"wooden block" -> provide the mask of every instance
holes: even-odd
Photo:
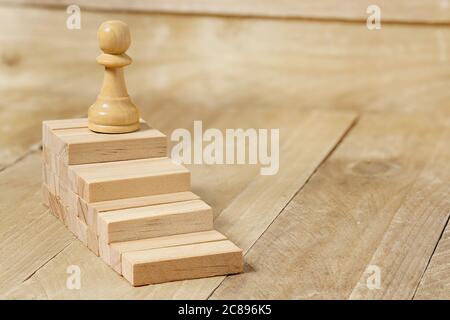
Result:
[[[81,234],[82,230],[83,231],[78,222],[79,222],[74,211],[70,209],[61,201],[61,198],[57,197],[56,197],[59,204],[64,215],[64,222],[68,229],[76,236],[81,240],[85,238],[84,234]]]
[[[45,170],[52,172],[54,175],[58,176],[58,177],[61,182],[62,180],[65,185],[69,185],[69,181],[68,166],[63,163],[62,162],[54,153],[52,153],[50,149],[44,146],[43,147],[43,157],[46,168]]]
[[[48,196],[49,206],[53,215],[63,222],[69,230],[77,236],[80,231],[77,222],[76,212],[64,204],[60,196],[56,195],[43,183],[43,187],[47,188],[47,192],[46,195]]]
[[[57,194],[58,185],[57,176],[53,174],[47,165],[43,161],[42,166],[42,172],[43,184],[45,184],[50,192],[55,195]]]
[[[49,193],[50,195],[50,207],[53,214],[64,223],[67,228],[77,237],[81,240],[85,238],[82,232],[82,228],[78,224],[78,219],[74,216],[62,202],[58,196]]]
[[[156,158],[152,159],[131,160],[93,164],[86,164],[69,166],[70,183],[72,190],[84,200],[88,202],[94,202],[118,199],[138,197],[160,194],[187,191],[190,189],[190,172],[183,166],[174,162],[168,158]]]
[[[97,230],[97,219],[99,212],[103,212],[131,208],[147,206],[161,204],[184,201],[200,199],[199,196],[189,191],[180,192],[140,197],[122,199],[88,203],[82,199],[78,197],[78,216],[81,220],[86,222],[93,230]]]
[[[74,219],[75,221],[75,228],[76,228],[74,233],[79,240],[86,246],[88,246],[88,226],[84,223],[75,217]]]
[[[42,151],[42,155],[43,163],[48,167],[51,169],[53,165],[52,163],[53,161],[52,154],[48,147],[47,147],[44,145],[43,144]]]
[[[48,167],[45,161],[42,166],[43,178],[43,182],[51,193],[60,198],[61,198],[64,205],[69,206],[71,210],[76,210],[77,206],[77,196],[68,186],[65,182],[61,180],[59,176]]]
[[[50,194],[48,188],[49,187],[44,184],[46,183],[43,183],[41,188],[42,192],[42,202],[46,207],[50,208]]]
[[[60,181],[59,177],[51,172],[45,164],[43,169],[45,178],[43,184],[47,188],[49,193],[53,194],[58,200],[66,209],[72,216],[77,216],[78,208],[77,209],[78,196],[71,191],[62,181]]]
[[[93,163],[161,157],[167,156],[167,137],[159,131],[151,128],[141,119],[140,130],[134,132],[121,134],[108,134],[96,133],[88,129],[88,119],[72,119],[69,120],[44,121],[43,126],[44,146],[52,151],[62,163],[67,165]]]
[[[98,240],[95,234],[93,235],[86,224],[78,219],[75,212],[71,211],[68,206],[63,203],[61,198],[49,192],[48,188],[44,183],[42,187],[44,196],[47,198],[51,213],[63,222],[66,226],[81,242],[98,255]]]
[[[90,250],[95,254],[98,256],[99,256],[99,240],[96,231],[91,228],[88,225],[87,227],[87,245]]]
[[[211,207],[201,200],[185,201],[165,204],[133,208],[104,212],[98,214],[97,229],[99,237],[107,243],[127,241],[165,236],[184,233],[189,233],[209,230],[213,229],[213,216]]]
[[[52,214],[60,220],[65,224],[66,224],[66,215],[65,211],[63,207],[58,200],[56,196],[47,189],[48,191],[47,193],[49,198],[48,198],[50,210]]]
[[[132,241],[112,243],[105,247],[104,248],[102,259],[121,275],[121,257],[123,253],[127,252],[147,250],[151,249],[184,245],[198,243],[202,243],[214,241],[226,240],[225,236],[215,230],[211,230],[207,231],[181,234],[163,237],[145,239]]]
[[[99,255],[105,263],[106,263],[111,266],[111,251],[110,246],[105,239],[103,239],[100,237],[98,237],[99,249]],[[117,267],[116,270],[117,272]]]
[[[56,195],[68,210],[70,215],[74,217],[78,217],[78,196],[75,194],[66,186],[60,181],[57,185],[57,191]]]
[[[199,278],[238,273],[243,271],[243,255],[241,250],[231,242],[226,240],[211,242],[145,250],[124,253],[122,257],[122,275],[134,286],[139,286],[149,284],[153,284],[171,281]]]
[[[79,118],[75,119],[52,120],[43,121],[42,132],[42,136],[43,144],[45,147],[54,143],[53,139],[56,137],[52,134],[52,130],[58,129],[62,129],[81,128],[86,127],[86,123],[87,119],[85,118]]]

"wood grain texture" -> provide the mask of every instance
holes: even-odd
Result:
[[[197,243],[201,243],[215,241],[226,240],[226,237],[215,230],[211,230],[207,231],[186,234],[146,239],[131,241],[113,243],[106,248],[107,252],[107,259],[106,263],[110,265],[114,270],[121,274],[121,270],[122,266],[121,261],[121,257],[123,253],[128,252],[146,250],[158,248],[176,246]]]
[[[99,260],[93,259],[94,255],[81,247],[77,243],[73,243],[27,281],[11,289],[8,298],[17,297],[55,298],[74,299],[81,297],[97,299],[102,298],[163,298],[175,299],[179,298],[206,299],[221,282],[223,277],[192,280],[138,288],[132,288],[112,270]],[[295,193],[295,189],[301,187],[301,181],[305,181],[332,149],[338,140],[351,125],[355,115],[338,113],[318,113],[302,112],[281,107],[275,111],[261,110],[256,113],[252,109],[237,110],[233,113],[223,113],[223,118],[219,117],[209,122],[208,126],[215,124],[219,127],[234,127],[235,123],[258,127],[258,123],[264,123],[272,127],[292,128],[292,132],[287,130],[283,131],[288,136],[294,133],[294,138],[288,139],[289,143],[282,146],[283,150],[291,150],[288,156],[297,159],[303,157],[313,157],[301,154],[306,146],[299,143],[298,137],[304,132],[315,131],[314,148],[309,151],[317,154],[313,158],[315,165],[301,161],[296,167],[296,171],[290,171],[291,175],[300,178],[293,183],[290,179],[275,180],[270,178],[266,180],[267,186],[275,190],[277,182],[280,189],[287,187],[289,191]],[[218,207],[226,207],[230,198],[242,204],[243,198],[236,197],[242,190],[250,187],[249,183],[259,171],[253,166],[231,166],[227,168],[223,166],[193,166],[194,170],[201,179],[193,183],[198,183],[196,192],[209,203],[215,202]],[[85,277],[81,290],[67,290],[65,286],[65,266],[69,262],[76,261]],[[287,196],[280,199],[268,198],[267,201],[273,200],[273,203],[266,202],[267,208],[273,208],[269,215],[276,217],[275,210],[290,200]],[[222,217],[222,226],[228,227],[234,224],[242,226],[243,233],[248,231],[247,227],[232,219],[239,219],[228,210],[228,220]],[[259,238],[261,234],[251,231],[253,239],[245,238],[246,243],[251,243]],[[212,193],[203,191],[208,189],[221,191]],[[262,224],[254,226],[263,232]],[[259,188],[254,188],[255,192],[259,192]],[[211,196],[202,197],[203,193]],[[334,129],[328,129],[321,133],[326,127]],[[263,185],[261,180],[257,185]],[[250,189],[245,192],[250,195]],[[234,238],[229,239],[234,242]]]
[[[203,200],[192,200],[179,202],[111,211],[101,212],[98,216],[97,228],[99,237],[107,243],[128,241],[172,235],[176,234],[197,232],[211,230],[213,229],[213,215],[210,207]]]
[[[448,179],[441,180],[439,172],[447,167],[443,161],[448,155],[448,151],[442,143],[448,139],[442,126],[437,125],[437,119],[414,116],[401,117],[384,115],[364,115],[351,132],[308,183],[295,197],[246,255],[245,260],[248,266],[244,274],[227,278],[211,297],[215,299],[239,298],[258,299],[345,299],[349,297],[368,266],[373,262],[381,264],[383,293],[417,285],[417,275],[424,271],[424,261],[430,257],[432,246],[436,244],[439,228],[443,227],[445,213],[448,209],[445,205],[445,189],[448,185]],[[378,249],[385,254],[386,261],[371,261]],[[407,274],[399,288],[398,280],[402,272]],[[430,181],[431,189],[421,188]],[[435,186],[436,196],[429,193]],[[435,211],[426,205],[437,205]],[[395,242],[404,236],[407,241]],[[424,201],[423,205],[416,205],[417,201]]]
[[[78,216],[83,218],[81,219],[87,222],[88,225],[92,227],[93,230],[97,230],[97,221],[99,213],[108,211],[133,208],[176,202],[183,201],[196,200],[200,197],[189,191],[184,191],[186,192],[173,193],[131,198],[88,203],[80,198],[77,207]]]
[[[450,227],[447,221],[447,225],[440,239],[436,249],[415,293],[414,298],[419,300],[424,299],[433,299],[450,300]]]
[[[187,279],[203,278],[226,274],[233,274],[242,272],[243,268],[242,250],[228,240],[207,242],[184,245],[129,252],[124,253],[122,257],[122,270],[123,276],[135,286]]]
[[[62,197],[54,194],[48,190],[44,193],[48,198],[49,206],[51,213],[63,223],[67,228],[71,232],[86,246],[92,251],[98,255],[98,241],[89,231],[87,224],[79,219],[76,214],[77,214],[76,210],[73,210]],[[47,188],[44,182],[43,188]]]
[[[448,113],[448,58],[449,28],[441,26],[412,26],[383,24],[382,31],[368,32],[364,25],[333,22],[221,18],[215,17],[151,15],[83,12],[82,30],[70,31],[65,28],[66,15],[58,10],[4,8],[0,9],[3,27],[0,32],[2,84],[0,88],[4,102],[1,108],[0,169],[23,156],[40,138],[40,120],[81,116],[94,99],[101,81],[101,75],[91,58],[97,54],[95,32],[101,21],[112,17],[128,21],[132,30],[142,30],[130,51],[136,61],[127,74],[130,92],[151,125],[167,133],[178,127],[190,127],[193,119],[203,119],[206,127],[275,127],[284,121],[292,126],[304,122],[304,116],[288,109],[330,109],[393,114],[373,124],[363,116],[364,128],[356,127],[357,137],[352,136],[320,169],[248,254],[249,264],[245,276],[260,283],[251,268],[270,277],[279,271],[290,275],[290,282],[273,283],[270,295],[264,289],[254,289],[254,296],[321,297],[349,297],[351,292],[366,297],[355,285],[364,281],[364,271],[380,245],[383,250],[398,250],[401,244],[389,245],[394,240],[420,241],[418,252],[398,289],[384,288],[382,295],[387,297],[411,292],[436,235],[431,232],[431,226],[443,227],[444,216],[423,210],[413,192],[425,197],[424,203],[436,203],[438,209],[446,206],[439,198],[441,188],[431,167],[431,156],[439,154],[436,144],[439,129],[425,123],[431,113],[444,118]],[[21,190],[16,196],[4,195],[1,209],[15,214],[4,221],[18,226],[13,230],[8,224],[1,224],[4,253],[15,257],[1,265],[6,272],[0,295],[10,297],[57,298],[206,298],[223,278],[196,280],[129,290],[128,285],[62,228],[43,230],[21,243],[24,230],[29,230],[30,218],[35,219],[40,191],[32,176],[40,171],[38,162],[26,157],[4,182],[6,190]],[[216,217],[248,187],[259,170],[254,167],[189,166],[192,171],[194,191],[214,207]],[[417,288],[415,298],[448,297],[446,234],[445,232]],[[84,276],[82,291],[65,289],[66,266],[79,263]],[[406,266],[388,255],[386,263],[394,268],[385,275],[394,283],[399,283],[398,275]],[[56,253],[53,238],[59,231],[58,244],[66,238],[73,242],[45,266],[41,266]],[[261,260],[278,256],[288,263],[280,269]],[[430,178],[437,191],[436,197],[429,196],[422,182]],[[229,296],[228,288],[235,288],[227,280],[213,297]],[[411,262],[411,248],[405,245],[400,256]],[[418,221],[407,222],[409,207]],[[290,244],[297,251],[286,257],[290,251],[281,251]],[[408,234],[422,226],[423,234]],[[419,114],[415,120],[404,116],[411,113]],[[316,246],[325,244],[323,251],[315,252]],[[347,272],[358,264],[357,272]],[[252,250],[263,254],[260,260]],[[24,109],[30,116],[23,119]],[[261,249],[264,244],[273,251]],[[81,42],[86,50],[78,50]],[[432,2],[420,2],[425,7]],[[298,291],[292,283],[304,289]],[[307,230],[320,230],[313,234]]]
[[[174,162],[169,158],[154,158],[150,159],[145,159],[100,163],[73,165],[69,166],[70,189],[87,202],[95,202],[128,198],[147,196],[159,194],[181,192],[190,190],[190,172],[183,166]]]
[[[0,265],[0,296],[4,295],[12,286],[25,280],[67,246],[74,238],[55,217],[50,214],[48,209],[40,204],[41,200],[41,163],[39,154],[32,154],[17,165],[0,173],[0,187],[2,191],[0,197],[2,222],[0,226],[0,253],[2,257]]]
[[[401,206],[396,213],[371,259],[369,265],[377,266],[381,272],[381,288],[376,290],[370,290],[367,285],[368,274],[364,274],[350,296],[351,299],[412,299],[433,253],[450,216],[450,151],[448,147],[450,139],[450,129],[440,127],[439,130],[431,130],[423,136],[423,142],[430,141],[432,147],[422,170],[410,186]]]
[[[88,120],[84,118],[82,119],[59,120],[43,121],[43,145],[57,158],[51,162],[61,161],[63,165],[83,164],[148,158],[163,157],[167,155],[167,137],[159,131],[151,128],[142,119],[140,125],[140,130],[136,132],[117,135],[95,133],[88,129]]]
[[[450,23],[450,13],[447,1],[395,0],[349,0],[345,1],[327,0],[318,1],[310,0],[305,1],[287,0],[274,2],[269,0],[186,0],[154,0],[150,1],[140,0],[135,1],[115,0],[104,2],[96,2],[85,0],[77,0],[77,4],[84,8],[99,10],[123,10],[145,12],[157,12],[191,14],[210,14],[217,15],[263,17],[276,18],[302,18],[311,19],[364,21],[368,18],[367,9],[370,5],[377,5],[381,7],[383,20],[387,22],[411,22],[434,23]],[[2,0],[0,3],[8,3],[60,7],[64,7],[74,3],[69,0],[17,0],[13,2],[9,0]]]
[[[310,117],[306,118],[303,123],[299,123],[299,128],[305,129],[289,132],[289,136],[282,143],[280,153],[279,173],[272,176],[257,176],[221,214],[215,221],[215,227],[231,239],[246,252],[264,232],[276,218],[286,205],[294,196],[329,153],[345,134],[355,119],[354,114],[330,114],[313,112]],[[323,148],[326,143],[327,147]]]
[[[449,90],[448,68],[450,35],[449,28],[412,26],[386,25],[379,31],[369,32],[363,24],[325,23],[310,21],[292,21],[186,16],[148,15],[127,13],[83,11],[82,28],[78,30],[67,30],[65,21],[67,16],[63,11],[32,8],[0,7],[0,14],[3,26],[0,32],[1,58],[0,62],[3,104],[0,113],[2,119],[0,141],[0,168],[10,164],[22,156],[40,140],[40,120],[61,119],[84,115],[98,92],[101,82],[101,71],[92,58],[99,54],[95,32],[102,21],[112,18],[127,21],[133,34],[133,45],[129,50],[135,61],[127,70],[127,78],[130,94],[151,126],[163,130],[174,127],[173,118],[161,117],[173,109],[191,119],[201,111],[211,113],[220,108],[275,108],[288,106],[305,109],[333,109],[338,110],[436,113],[448,115]],[[277,92],[272,95],[261,95],[261,92]],[[27,111],[28,117],[23,118],[23,110]]]
[[[150,239],[136,240],[137,241],[120,242],[114,243],[110,245],[111,255],[111,266],[120,265],[121,269],[121,257],[123,253],[167,247],[184,245],[198,243],[202,243],[214,241],[226,240],[225,236],[215,230],[210,230],[208,231],[198,232],[179,235],[175,235]]]

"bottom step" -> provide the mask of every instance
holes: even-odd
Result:
[[[108,244],[103,241],[100,241],[100,257],[116,271],[121,274],[122,262],[121,264],[122,255],[127,252],[144,251],[158,248],[162,248],[209,242],[227,240],[227,238],[216,230],[211,230],[207,231],[181,234],[161,237],[144,239],[132,241],[120,242]]]
[[[228,240],[220,240],[211,242],[199,243],[129,252],[122,253],[122,275],[134,286],[138,286],[180,280],[208,277],[222,275],[239,273],[243,271],[243,255],[242,250]]]

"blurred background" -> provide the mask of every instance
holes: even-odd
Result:
[[[122,19],[131,27],[132,45],[128,52],[135,62],[125,70],[129,93],[143,113],[143,117],[157,127],[167,131],[182,124],[173,122],[173,118],[185,118],[187,124],[193,119],[206,119],[219,110],[241,111],[247,109],[256,112],[281,108],[349,110],[359,112],[419,113],[436,115],[449,114],[450,54],[450,13],[448,1],[394,0],[387,1],[365,0],[336,1],[331,0],[237,1],[213,0],[124,1],[1,0],[0,5],[0,88],[1,92],[0,113],[0,169],[19,159],[29,147],[40,140],[40,124],[41,120],[84,116],[100,89],[103,73],[95,58],[100,53],[95,33],[102,20]],[[367,26],[368,6],[376,4],[381,9],[381,29],[369,30]],[[67,29],[67,21],[71,15],[66,9],[71,3],[80,7],[80,29]]]

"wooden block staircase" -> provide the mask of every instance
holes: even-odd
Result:
[[[43,201],[79,240],[133,285],[137,286],[172,281],[238,273],[243,271],[243,255],[241,250],[223,235],[214,230],[212,208],[190,190],[190,172],[183,166],[167,158],[167,140],[164,134],[150,127],[141,119],[139,131],[120,134],[108,134],[96,133],[88,129],[88,119],[43,121]]]

